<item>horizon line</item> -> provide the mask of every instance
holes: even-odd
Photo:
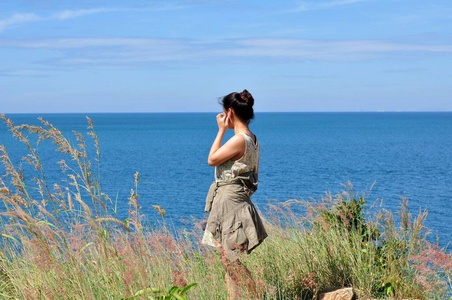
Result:
[[[0,112],[0,114],[40,114],[168,114],[175,113],[173,114],[194,113],[220,113],[217,111],[158,111],[141,111],[119,112],[92,111],[90,112]],[[451,110],[372,110],[346,111],[348,110],[340,111],[325,111],[321,110],[297,111],[255,111],[254,113],[294,113],[415,113],[452,112],[452,108]]]

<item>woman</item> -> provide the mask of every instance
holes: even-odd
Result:
[[[253,297],[257,297],[256,285],[249,271],[239,260],[240,253],[251,253],[267,236],[264,226],[260,217],[249,197],[257,190],[260,147],[256,137],[249,129],[250,120],[254,118],[253,107],[254,99],[246,89],[241,93],[232,93],[222,98],[223,113],[218,114],[216,118],[219,130],[211,148],[208,159],[208,164],[215,167],[215,180],[211,185],[206,200],[206,206],[205,210],[210,212],[202,242],[218,248],[222,255],[222,261],[225,267],[229,298],[235,299],[239,297],[239,285],[246,286]],[[235,135],[222,146],[222,139],[228,128],[234,130]]]

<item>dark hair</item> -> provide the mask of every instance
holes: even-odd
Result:
[[[226,112],[229,108],[232,108],[239,119],[249,124],[254,117],[254,109],[253,111],[254,100],[251,94],[245,89],[240,93],[234,92],[227,95],[220,99],[219,102],[223,107]]]

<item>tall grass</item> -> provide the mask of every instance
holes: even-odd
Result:
[[[100,177],[101,155],[98,139],[92,121],[88,118],[88,136],[92,137],[95,162],[92,166],[90,149],[81,133],[75,132],[76,144],[72,144],[59,130],[41,118],[42,126],[16,125],[2,114],[2,119],[16,138],[26,146],[28,153],[23,159],[26,165],[22,167],[15,166],[4,145],[0,147],[0,156],[6,173],[0,179],[0,197],[4,205],[0,220],[0,296],[5,299],[124,299],[138,298],[183,299],[184,295],[189,299],[226,299],[227,294],[220,254],[199,242],[202,234],[201,224],[194,222],[190,228],[179,232],[170,231],[164,226],[150,228],[143,223],[139,208],[139,173],[134,174],[135,183],[128,198],[129,210],[127,219],[117,219],[115,203],[102,191]],[[346,184],[343,192],[333,196],[328,194],[320,200],[300,201],[296,200],[268,205],[265,223],[269,236],[251,255],[242,257],[242,261],[252,272],[262,299],[315,299],[320,292],[339,287],[352,286],[360,298],[392,298],[443,299],[451,294],[452,259],[450,254],[427,241],[428,230],[423,226],[427,213],[422,212],[414,218],[409,211],[406,199],[402,201],[398,214],[398,223],[392,212],[378,208],[367,212],[365,196],[354,192],[351,184]],[[66,157],[58,162],[62,172],[59,182],[49,182],[39,156],[38,144],[47,140],[52,141],[59,153]],[[292,213],[295,206],[304,208],[302,214]],[[160,214],[165,217],[164,208],[154,206]],[[187,291],[170,287],[187,287]],[[37,143],[30,142],[32,136]]]

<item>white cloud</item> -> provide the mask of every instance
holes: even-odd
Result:
[[[32,13],[18,13],[20,14],[15,14],[8,18],[3,20],[0,20],[0,32],[7,28],[7,27],[22,23],[36,21],[41,20],[42,18]]]
[[[371,53],[375,54],[382,53],[415,52],[419,52],[452,53],[452,44],[442,44],[399,43],[395,41],[377,40],[325,40],[303,39],[272,39],[258,39],[240,40],[235,43],[245,46],[242,50],[246,49],[254,54],[258,53],[265,54],[269,56],[306,56],[314,58],[333,58],[343,55],[364,54]]]
[[[23,13],[15,14],[8,18],[0,21],[0,33],[7,28],[18,24],[37,21],[56,20],[63,20],[80,17],[87,15],[100,13],[114,11],[119,10],[115,8],[97,8],[95,9],[68,10],[59,12],[47,17],[39,16],[35,14],[31,13]]]
[[[177,10],[182,9],[186,7],[185,5],[176,4],[172,3],[154,3],[146,7],[132,8],[120,8],[116,7],[108,8],[103,7],[97,8],[88,9],[68,10],[64,10],[53,14],[49,16],[41,16],[31,13],[21,13],[15,14],[8,18],[0,21],[0,32],[13,25],[35,21],[62,20],[64,20],[81,17],[88,15],[110,12],[119,11],[162,11]]]
[[[50,74],[48,70],[38,69],[40,68],[32,69],[26,68],[24,69],[19,69],[5,70],[0,69],[0,77],[25,77],[23,76],[30,77],[38,77],[42,78],[43,77],[50,76]]]
[[[337,1],[322,2],[318,1],[314,2],[302,2],[294,9],[290,10],[290,12],[297,12],[308,11],[313,10],[326,9],[338,6],[348,5],[360,2],[369,1],[367,0],[335,0]]]
[[[336,40],[302,39],[281,39],[273,38],[249,39],[219,40],[215,42],[208,42],[201,40],[170,39],[134,38],[58,38],[56,39],[28,40],[6,39],[0,40],[0,47],[60,50],[60,56],[53,59],[52,63],[62,66],[68,65],[113,67],[122,65],[164,61],[184,61],[207,60],[225,58],[259,58],[303,60],[340,61],[355,61],[391,57],[398,55],[421,55],[428,56],[441,54],[452,55],[452,43],[426,43],[421,40],[411,42],[392,40]]]
[[[49,38],[47,39],[40,39],[36,40],[32,39],[6,39],[0,40],[0,46],[7,47],[27,48],[60,49],[73,49],[77,48],[100,47],[122,46],[127,47],[136,47],[154,44],[157,41],[163,41],[158,39],[136,38]]]
[[[89,9],[71,10],[67,10],[59,12],[53,15],[50,19],[66,20],[67,19],[79,17],[92,14],[107,12],[113,11],[117,11],[119,9],[109,8],[98,8],[94,9]]]

